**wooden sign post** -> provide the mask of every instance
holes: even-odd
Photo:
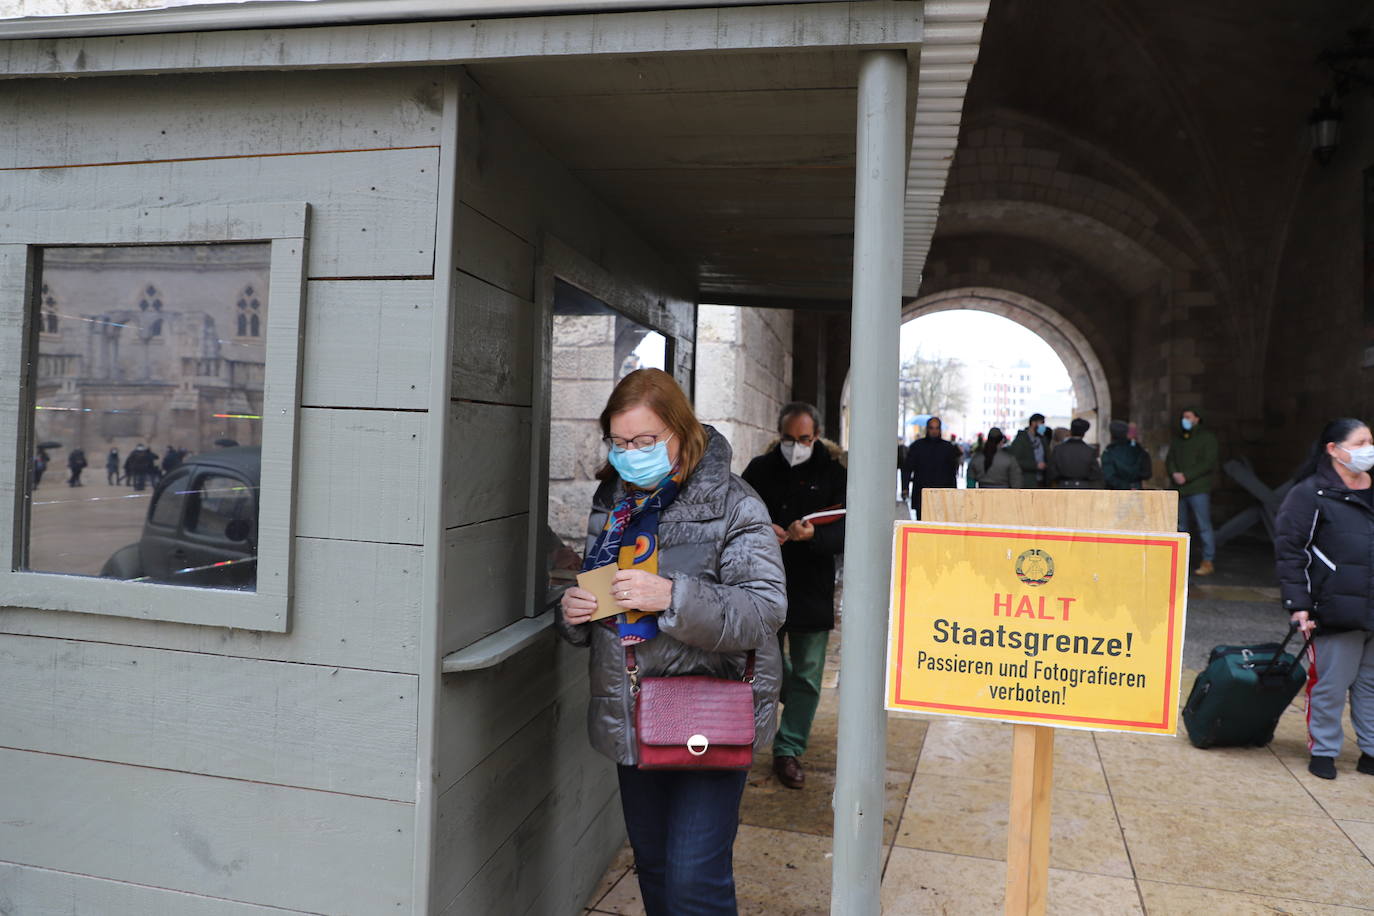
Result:
[[[1187,536],[1176,533],[1177,494],[1170,491],[1026,490],[924,490],[924,520],[896,525],[887,708],[1012,722],[1013,741],[1005,912],[1010,916],[1046,912],[1055,727],[1174,734],[1176,727],[1187,576]]]

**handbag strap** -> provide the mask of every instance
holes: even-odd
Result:
[[[624,648],[625,658],[625,670],[630,679],[632,694],[639,694],[639,671],[634,646],[627,644]],[[740,681],[752,684],[755,678],[756,658],[756,650],[748,650],[746,657],[746,665]]]

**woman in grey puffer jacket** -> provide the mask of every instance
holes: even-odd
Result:
[[[625,646],[633,643],[641,677],[692,675],[741,678],[749,650],[755,651],[755,747],[768,747],[774,733],[781,664],[776,634],[786,616],[785,582],[780,553],[766,508],[747,484],[730,472],[730,444],[712,428],[700,425],[679,386],[664,372],[646,369],[631,373],[618,384],[600,418],[611,451],[589,516],[586,569],[616,562],[621,567],[611,587],[622,615],[590,622],[597,599],[577,586],[564,592],[559,633],[574,645],[590,647],[591,697],[588,720],[592,745],[618,764],[623,807],[647,914],[730,914],[736,912],[732,851],[747,771],[638,770]]]

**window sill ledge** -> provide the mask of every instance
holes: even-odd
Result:
[[[537,617],[523,619],[507,626],[460,650],[444,655],[442,662],[442,673],[447,674],[481,670],[496,666],[534,643],[543,633],[554,625],[554,611],[550,610]]]

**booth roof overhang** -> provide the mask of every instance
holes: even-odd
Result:
[[[600,197],[622,214],[698,287],[700,302],[774,307],[848,309],[852,282],[857,84],[861,52],[892,47],[909,53],[908,130],[910,138],[904,208],[903,297],[915,297],[957,138],[966,88],[977,56],[988,0],[860,0],[852,2],[751,3],[689,0],[449,0],[277,0],[0,20],[0,78],[269,68],[245,56],[205,54],[204,33],[221,32],[226,47],[262,43],[265,62],[274,43],[294,45],[287,59],[296,67],[461,64]],[[351,45],[328,40],[342,30],[371,30],[366,47],[390,51],[366,60],[330,59]],[[178,33],[198,32],[195,51],[178,60]],[[407,42],[406,30],[424,29],[426,42]],[[150,56],[145,66],[134,65],[142,46]]]

